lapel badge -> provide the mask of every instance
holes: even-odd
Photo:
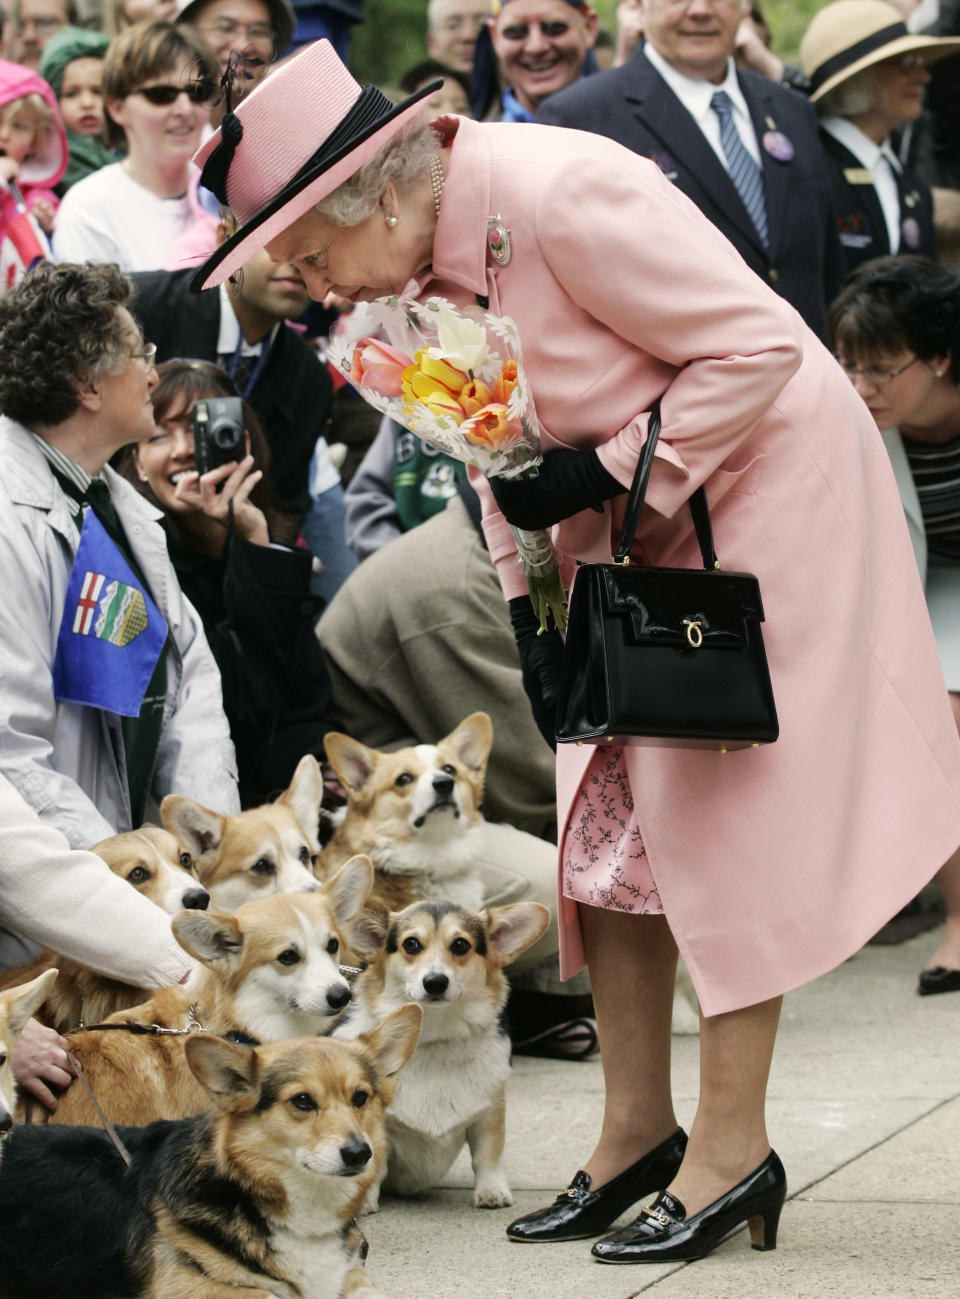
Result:
[[[770,130],[765,132],[762,138],[762,145],[766,152],[775,160],[782,163],[790,162],[794,158],[795,152],[794,146],[788,137],[778,130]]]
[[[650,159],[658,168],[668,181],[675,182],[678,176],[677,165],[675,161],[669,153],[665,152],[659,152],[650,155]]]
[[[509,231],[499,213],[494,215],[488,215],[487,243],[492,257],[497,264],[503,266],[508,264],[512,256],[512,248]]]
[[[910,208],[914,207],[918,204],[920,196],[916,190],[911,190],[905,194],[904,199],[905,205]]]
[[[908,217],[902,222],[901,231],[901,239],[902,245],[910,249],[915,249],[919,247],[921,242],[921,233],[919,224],[916,219],[912,217]]]

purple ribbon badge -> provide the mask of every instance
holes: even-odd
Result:
[[[762,145],[766,152],[774,159],[779,162],[784,163],[791,161],[794,157],[795,151],[793,144],[785,134],[777,130],[767,130],[762,137]]]
[[[921,230],[918,222],[914,217],[909,217],[903,220],[901,228],[901,242],[903,246],[911,249],[915,249],[919,247],[921,242]]]

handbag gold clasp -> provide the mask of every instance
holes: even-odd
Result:
[[[702,644],[703,640],[700,621],[696,619],[692,620],[688,619],[682,619],[686,629],[686,635],[689,645],[693,648],[699,648]]]

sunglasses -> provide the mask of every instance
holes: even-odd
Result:
[[[185,94],[193,105],[206,105],[214,98],[215,88],[212,82],[206,79],[202,79],[180,86],[165,84],[140,87],[128,93],[142,95],[150,103],[156,106],[169,106],[175,103],[181,94]]]

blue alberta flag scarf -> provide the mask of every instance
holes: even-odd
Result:
[[[53,667],[54,693],[56,700],[101,708],[123,716],[138,717],[148,685],[166,641],[168,631],[165,620],[92,509],[87,511],[66,594]]]

